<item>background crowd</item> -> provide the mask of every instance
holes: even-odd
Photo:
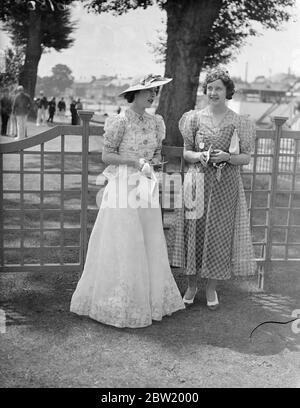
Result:
[[[57,102],[55,97],[47,98],[43,91],[40,91],[39,96],[33,99],[24,91],[23,85],[19,85],[14,91],[10,91],[8,87],[1,91],[0,100],[0,110],[1,132],[1,136],[8,136],[16,138],[17,141],[27,137],[27,122],[29,117],[35,118],[37,126],[53,123],[56,115],[56,121],[65,123],[68,119],[67,110],[67,106],[64,97],[60,97],[59,101]],[[84,108],[80,99],[71,98],[71,100],[69,108],[72,126],[80,124],[80,120],[77,111]]]

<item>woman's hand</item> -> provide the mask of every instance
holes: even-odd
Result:
[[[161,164],[161,160],[157,157],[153,157],[150,162],[151,165],[154,166],[160,166]]]
[[[140,158],[139,161],[139,169],[141,172],[144,166],[147,162],[145,158]]]
[[[105,149],[102,154],[102,161],[107,165],[127,165],[135,168],[139,170],[140,169],[140,165],[139,158],[134,156],[128,157],[122,157],[117,153],[115,153],[105,152]]]
[[[205,152],[198,152],[199,158],[200,163],[205,167],[207,166],[207,152],[203,151]]]
[[[208,160],[212,163],[216,163],[225,162],[229,160],[230,156],[230,154],[219,149],[215,149],[210,155],[210,160]]]
[[[133,159],[128,159],[127,163],[128,165],[133,167],[139,170],[141,170],[142,166],[140,160],[141,159],[135,158],[131,158]]]
[[[148,166],[150,170],[150,165],[148,161],[144,158],[140,158],[138,159],[133,159],[133,163],[132,165],[140,171],[142,171],[144,167],[146,168],[147,167],[148,169]],[[146,165],[146,167],[145,166]]]

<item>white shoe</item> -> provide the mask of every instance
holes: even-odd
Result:
[[[194,296],[190,299],[186,299],[184,294],[183,301],[186,305],[187,304],[193,304],[195,296],[196,296],[198,290],[197,286],[194,294]]]
[[[214,291],[215,293],[215,300],[213,301],[207,301],[207,307],[211,310],[215,310],[219,307],[219,303],[217,293],[218,292]]]

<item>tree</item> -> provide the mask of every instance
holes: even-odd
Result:
[[[8,48],[4,51],[4,69],[0,73],[0,89],[7,87],[11,87],[17,83],[20,71],[24,62],[24,55],[21,49],[15,48]]]
[[[287,21],[290,17],[289,7],[294,6],[295,0],[267,0],[260,2],[253,0],[186,0],[182,1],[174,0],[123,0],[89,0],[88,9],[98,13],[111,12],[115,15],[119,15],[140,7],[145,9],[155,3],[167,13],[167,33],[165,63],[165,76],[174,78],[168,86],[163,87],[157,112],[164,116],[167,127],[167,144],[182,145],[182,140],[178,128],[178,121],[182,114],[195,106],[200,73],[203,68],[221,63],[227,62],[250,35],[257,35],[258,33],[252,26],[254,20],[266,28],[278,29],[283,22]]]
[[[74,81],[71,69],[67,65],[61,64],[56,64],[52,69],[52,76],[37,77],[37,83],[36,85],[37,93],[42,90],[44,91],[45,95],[52,96],[59,96],[64,92],[66,88],[70,88]]]
[[[52,72],[53,74],[52,78],[54,86],[60,91],[58,92],[64,92],[66,88],[71,87],[74,81],[74,77],[72,76],[72,72],[70,68],[67,66],[63,64],[57,64],[52,68]]]
[[[9,0],[3,0],[0,9],[0,18],[4,23],[4,28],[9,34],[13,42],[16,46],[23,47],[25,55],[24,64],[20,73],[19,80],[31,97],[34,97],[38,66],[42,54],[44,50],[52,48],[58,51],[70,47],[74,41],[70,36],[76,27],[74,23],[70,21],[70,10],[67,6],[71,4],[72,0],[64,0],[64,3],[54,0],[48,0],[43,2],[35,0],[31,1],[27,0],[16,0],[14,3]],[[61,7],[63,3],[66,7]]]
[[[37,76],[36,88],[35,90],[36,95],[39,95],[40,91],[43,91],[45,95],[47,98],[55,96],[55,97],[59,95],[58,90],[56,89],[54,89],[53,84],[52,76],[45,76],[43,77]]]

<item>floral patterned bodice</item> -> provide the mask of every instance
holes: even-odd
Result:
[[[104,151],[108,153],[118,153],[120,156],[130,158],[145,158],[146,160],[150,160],[155,157],[160,157],[162,141],[165,137],[165,125],[163,119],[160,115],[152,115],[146,112],[142,115],[138,114],[129,107],[127,110],[115,116],[108,118],[105,124],[104,145]]]

